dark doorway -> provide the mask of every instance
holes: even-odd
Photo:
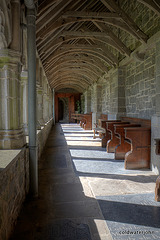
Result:
[[[59,100],[58,103],[58,121],[63,120],[64,106],[64,104],[62,100]]]

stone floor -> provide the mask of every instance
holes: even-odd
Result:
[[[33,200],[29,199],[25,202],[20,215],[14,232],[10,240],[109,240],[123,240],[160,239],[160,203],[155,202],[154,197],[154,193],[155,183],[157,176],[148,170],[124,170],[124,160],[118,161],[114,160],[114,154],[108,154],[105,150],[101,148],[101,142],[99,138],[93,139],[93,132],[84,130],[75,124],[58,124],[53,127],[48,139],[45,150],[39,163],[39,198]]]

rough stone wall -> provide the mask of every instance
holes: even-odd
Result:
[[[21,208],[21,206],[29,189],[29,164],[28,151],[25,147],[20,152],[9,164],[9,165],[0,172],[0,226],[0,239],[6,240],[9,239],[10,234],[13,228]]]
[[[114,70],[107,75],[107,74],[103,77],[102,92],[102,112],[108,114],[109,114],[113,117],[114,116],[119,117],[119,115],[124,115],[125,111],[126,111],[125,104],[125,68],[119,68],[115,70]]]
[[[150,9],[143,4],[136,0],[130,0],[132,1],[124,0],[120,0],[119,3],[122,9],[129,15],[131,19],[133,19],[135,23],[139,26],[139,28],[143,31],[150,37],[154,35],[160,28],[160,23],[158,15],[155,13]]]
[[[86,90],[83,94],[84,98],[84,113],[87,113],[87,92]]]
[[[84,113],[88,113],[91,112],[91,92],[89,89],[85,92],[84,93]]]
[[[126,115],[128,116],[142,118],[151,119],[151,115],[155,114],[155,96],[156,92],[155,81],[155,49],[153,49],[147,52],[147,56],[144,61],[140,62],[136,62],[136,61],[127,65],[126,70],[126,81],[125,85],[126,105]]]
[[[150,37],[154,35],[160,28],[160,19],[157,14],[143,4],[136,0],[129,1],[127,0],[120,0],[119,2],[119,6],[127,13],[130,18],[134,20],[134,21],[137,25],[146,35]],[[121,29],[111,26],[112,30],[121,40],[125,45],[133,51],[137,47],[141,45],[139,41],[132,35]],[[111,48],[110,50],[120,58],[118,59],[122,58],[121,54]]]
[[[153,115],[151,121],[151,130],[152,128],[151,135],[151,165],[152,169],[155,173],[160,174],[160,155],[158,154],[156,154],[156,143],[155,139],[160,139],[160,40],[158,40],[156,44],[156,59],[155,63],[156,67],[155,69],[156,77],[156,114]]]
[[[0,239],[4,240],[8,240],[11,233],[15,225],[16,220],[18,216],[22,205],[29,191],[29,155],[28,148],[24,147],[10,162],[5,168],[2,168],[0,160],[0,195]],[[39,158],[43,150],[50,131],[53,123],[53,119],[51,119],[42,129],[38,131],[37,139],[38,149],[38,156]],[[15,151],[10,149],[7,154],[7,161],[9,157],[9,151]]]
[[[91,102],[91,112],[102,112],[102,82],[97,82],[99,83],[95,83],[91,88],[91,98],[90,96]]]
[[[91,86],[91,112],[96,112],[96,103],[97,99],[96,92],[96,84],[95,84]]]
[[[117,111],[117,90],[118,86],[117,77],[117,71],[113,71],[113,72],[109,74],[111,75],[107,75],[104,77],[104,81],[102,91],[102,112],[104,113],[111,114]]]
[[[147,51],[146,56],[144,61],[140,61],[134,60],[125,67],[120,67],[117,69],[104,76],[102,91],[102,111],[103,113],[124,115],[134,117],[149,119],[155,114],[156,110],[156,93],[155,70],[155,48]]]
[[[37,139],[38,149],[38,157],[39,159],[41,155],[45,145],[47,139],[53,124],[53,119],[51,119],[51,120],[47,122],[48,123],[44,125],[40,131],[38,131]]]

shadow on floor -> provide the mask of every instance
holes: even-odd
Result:
[[[61,134],[62,130],[59,124],[56,124],[52,129],[46,144],[45,149],[39,162],[39,197],[35,199],[27,198],[23,206],[13,233],[10,240],[77,240],[100,240],[100,234],[94,219],[103,219],[103,216],[101,212],[97,201],[91,193],[90,197],[85,195],[81,182],[74,172],[66,142],[63,135]]]

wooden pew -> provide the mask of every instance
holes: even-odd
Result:
[[[98,124],[95,124],[95,128],[92,130],[94,130],[94,134],[93,139],[97,138],[96,137],[95,133],[96,135],[98,132],[99,136],[98,137],[102,139],[102,147],[106,147],[106,142],[105,135],[106,131],[105,128],[106,124],[105,126],[106,121],[108,121],[108,115],[106,114],[101,114],[100,119],[98,119]]]
[[[92,113],[88,113],[84,114],[81,114],[81,118],[80,125],[82,127],[86,130],[92,130]]]
[[[160,176],[158,176],[158,178],[156,180],[155,195],[155,200],[159,202],[160,200]],[[155,151],[156,155],[160,155],[160,139],[155,139],[156,145],[156,150]]]
[[[159,202],[160,200],[160,176],[159,176],[156,181],[155,194],[155,200]]]
[[[117,138],[118,136],[119,140],[119,145],[116,146],[115,151],[115,159],[117,160],[121,160],[125,159],[125,154],[131,150],[131,145],[130,141],[125,138],[125,129],[123,128],[132,127],[139,127],[142,125],[138,124],[134,124],[128,123],[130,124],[115,124],[114,127],[114,131]]]
[[[130,121],[130,123],[139,124],[142,126],[140,127],[128,127],[124,128],[125,134],[125,138],[128,139],[131,145],[131,150],[125,154],[125,169],[135,169],[146,168],[150,168],[150,156],[151,136],[151,122],[152,121],[143,119],[135,118],[123,117],[122,119],[125,121]]]
[[[77,123],[81,123],[80,122],[82,118],[82,114],[72,113],[71,116],[71,118],[77,121]]]
[[[120,143],[120,140],[116,135],[114,131],[114,126],[116,123],[120,125],[121,124],[129,124],[128,120],[126,123],[125,121],[123,122],[120,120],[114,120],[112,121],[113,120],[106,122],[106,133],[107,131],[109,132],[111,136],[110,140],[107,141],[107,144],[106,149],[108,153],[114,153],[116,148]]]

